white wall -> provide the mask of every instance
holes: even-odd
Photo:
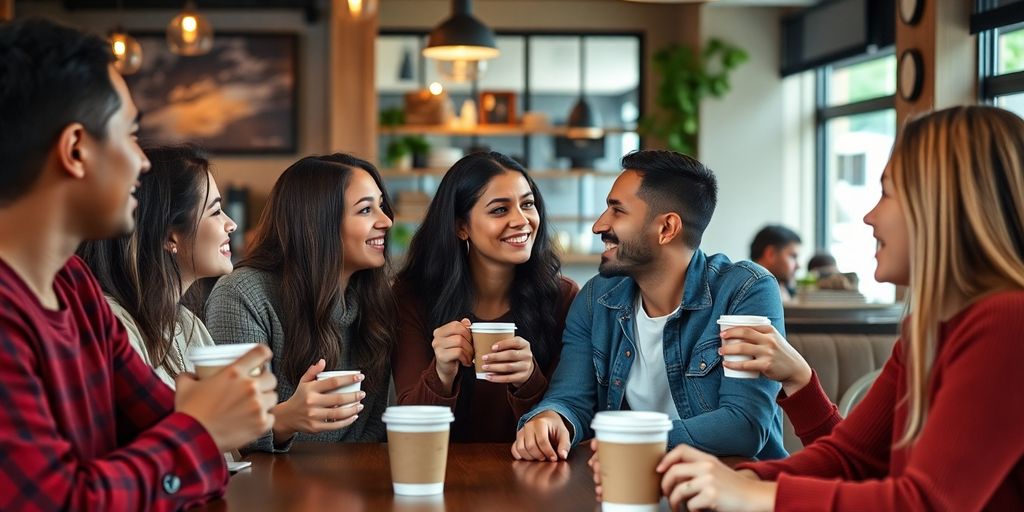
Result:
[[[723,99],[707,99],[702,106],[698,157],[718,176],[719,187],[718,207],[701,245],[707,253],[724,252],[734,260],[749,258],[749,245],[755,233],[767,223],[781,223],[799,232],[804,240],[803,261],[813,252],[813,215],[814,205],[813,182],[813,80],[805,75],[782,79],[779,74],[780,20],[783,9],[767,7],[714,7],[710,5],[702,11],[701,34],[704,41],[715,36],[746,50],[751,58],[734,71],[730,78],[732,89]]]

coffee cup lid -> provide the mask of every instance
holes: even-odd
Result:
[[[717,325],[749,326],[770,325],[771,321],[766,316],[746,315],[721,315],[717,321]]]
[[[391,423],[411,425],[424,425],[442,423],[451,423],[454,419],[454,415],[449,407],[439,406],[391,406],[386,408],[382,418],[385,423]]]
[[[246,343],[244,344],[229,344],[210,346],[196,346],[191,348],[188,353],[188,358],[194,362],[200,362],[229,359],[233,361],[239,358],[257,346],[259,344],[253,343]]]
[[[341,370],[337,371],[326,371],[318,373],[316,377],[318,380],[322,380],[335,377],[349,376],[361,373],[361,370]]]
[[[483,322],[479,322],[471,325],[469,329],[473,332],[490,333],[495,333],[514,332],[516,328],[514,323]]]
[[[596,414],[591,426],[596,431],[630,434],[632,433],[643,434],[667,432],[672,429],[672,422],[667,414],[658,412],[638,411],[601,411]]]

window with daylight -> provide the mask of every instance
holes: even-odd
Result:
[[[873,280],[875,243],[870,227],[864,224],[863,217],[877,202],[881,193],[880,179],[891,150],[896,130],[894,99],[896,83],[896,58],[889,51],[818,69],[818,148],[817,237],[820,246],[834,255],[841,271],[858,273],[861,291],[869,301],[893,302],[895,291],[894,286]]]

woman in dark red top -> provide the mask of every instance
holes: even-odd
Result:
[[[395,292],[399,305],[399,334],[392,361],[399,404],[449,405],[455,414],[451,437],[454,442],[512,442],[518,418],[541,399],[559,358],[565,316],[579,287],[560,275],[560,262],[549,239],[543,200],[535,183],[518,163],[500,153],[474,153],[458,161],[443,177],[422,225],[411,242],[405,267],[396,279]],[[473,366],[474,352],[469,325],[476,322],[515,322],[516,337],[498,341],[496,352],[484,357],[486,380],[477,380]]]
[[[1008,111],[988,106],[966,106],[935,112],[906,124],[882,178],[882,199],[865,218],[878,242],[876,280],[909,286],[912,310],[892,355],[864,400],[832,432],[793,456],[780,461],[743,464],[735,472],[714,458],[684,445],[669,453],[657,470],[664,472],[663,489],[674,507],[684,503],[688,509],[741,510],[1021,510],[1024,506],[1024,400],[1020,388],[1020,334],[1024,329],[1024,121]],[[807,385],[792,396],[800,402],[787,404],[787,414],[811,412],[793,422],[827,418],[824,395]]]

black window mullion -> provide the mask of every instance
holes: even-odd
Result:
[[[829,205],[828,190],[829,192],[827,166],[827,143],[828,139],[827,126],[827,120],[822,116],[828,101],[830,67],[824,67],[816,70],[816,104],[815,115],[816,119],[815,142],[815,161],[816,179],[815,186],[816,196],[815,200],[816,216],[815,228],[816,244],[818,248],[827,249],[829,242],[828,209]]]

